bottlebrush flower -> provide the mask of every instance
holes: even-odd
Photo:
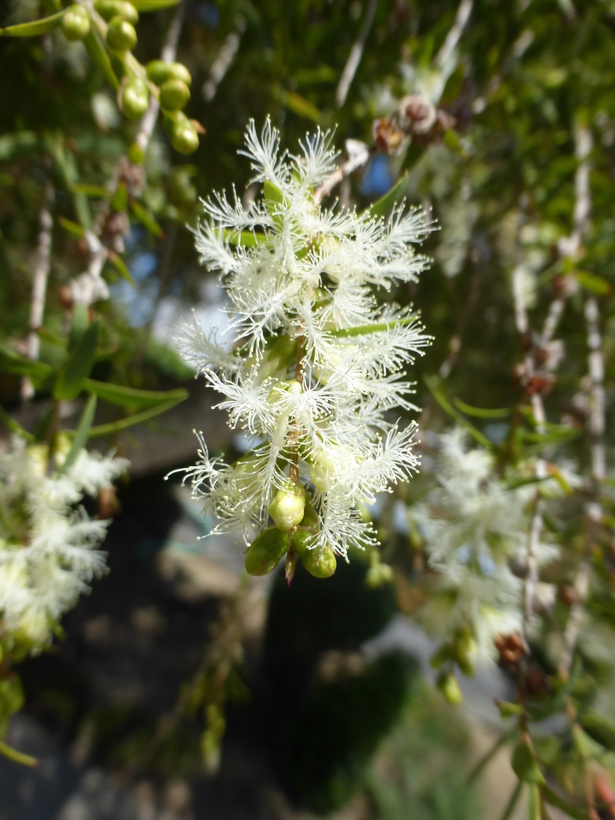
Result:
[[[89,582],[105,570],[105,554],[96,549],[105,538],[108,521],[90,519],[83,507],[74,507],[87,495],[96,496],[101,489],[112,487],[113,481],[127,469],[129,461],[82,450],[69,468],[62,472],[62,462],[68,452],[56,452],[54,460],[50,462],[49,446],[45,444],[28,445],[20,438],[14,437],[10,451],[0,457],[0,616],[1,629],[4,635],[18,637],[34,651],[41,649],[50,639],[60,617],[73,606],[79,595],[87,591]]]
[[[198,464],[186,470],[195,497],[219,520],[215,531],[239,528],[247,545],[283,508],[291,509],[282,525],[290,527],[288,558],[290,574],[295,552],[301,557],[315,551],[304,564],[319,574],[319,555],[334,569],[333,552],[346,557],[348,549],[377,544],[373,527],[363,519],[360,508],[398,481],[406,481],[420,464],[412,449],[417,424],[400,425],[391,412],[416,409],[411,400],[413,388],[404,371],[430,342],[414,308],[378,304],[374,291],[388,291],[394,282],[415,282],[429,261],[414,249],[431,230],[422,211],[396,206],[387,220],[353,210],[322,207],[314,196],[315,189],[334,171],[336,156],[329,132],[306,136],[297,155],[281,153],[279,135],[268,119],[259,138],[253,121],[247,127],[245,151],[254,171],[253,182],[263,183],[263,198],[245,210],[238,198],[217,194],[203,203],[206,217],[194,234],[203,265],[218,272],[229,299],[228,316],[233,345],[230,353],[220,345],[218,329],[204,330],[196,321],[186,325],[180,342],[185,356],[223,398],[218,406],[228,412],[230,426],[252,436],[251,451],[232,465],[210,457],[201,433]]]

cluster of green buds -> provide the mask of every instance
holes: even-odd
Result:
[[[465,626],[456,630],[451,639],[440,646],[431,659],[431,666],[440,670],[437,679],[437,686],[449,703],[457,706],[463,699],[461,689],[454,671],[455,664],[464,676],[473,676],[475,672],[475,666],[478,646],[472,631]]]
[[[289,584],[293,578],[298,557],[305,569],[313,576],[319,578],[327,578],[332,576],[336,569],[336,559],[334,551],[328,546],[322,549],[311,548],[311,542],[318,529],[319,517],[307,490],[299,484],[289,481],[287,485],[278,491],[269,507],[269,513],[275,524],[267,528],[255,539],[246,552],[245,566],[248,573],[257,576],[266,575],[276,567],[282,558],[286,557],[286,577]]]
[[[95,0],[93,7],[77,1],[62,11],[41,20],[0,29],[0,36],[34,36],[46,33],[59,27],[69,42],[82,41],[90,56],[118,90],[118,105],[128,120],[140,120],[149,108],[153,98],[163,110],[165,129],[175,150],[183,154],[193,153],[199,146],[199,133],[204,133],[204,128],[199,122],[188,118],[183,111],[190,98],[191,74],[182,63],[154,60],[144,67],[132,54],[138,40],[135,26],[139,21],[139,9],[147,11],[173,4],[173,0],[151,4],[137,0]]]

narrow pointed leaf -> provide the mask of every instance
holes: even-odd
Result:
[[[488,409],[490,408],[478,408],[467,404],[460,399],[456,398],[453,401],[456,407],[464,413],[468,415],[480,418],[507,418],[510,414],[510,410],[506,408]]]
[[[171,7],[178,4],[180,0],[132,0],[132,5],[140,12],[151,12]]]
[[[166,391],[155,391],[141,390],[89,379],[84,379],[84,389],[95,394],[100,398],[110,403],[139,410],[164,404],[170,401],[180,402],[184,400],[189,393],[183,388]]]
[[[514,789],[502,815],[501,820],[510,820],[510,819],[514,812],[522,792],[523,786],[524,785],[522,781],[518,781]]]
[[[0,370],[19,375],[24,375],[36,380],[40,380],[49,377],[54,369],[49,365],[39,361],[29,359],[16,352],[6,344],[0,344]]]
[[[97,399],[96,395],[90,395],[87,401],[72,443],[71,448],[59,472],[64,473],[72,466],[80,452],[86,445],[92,426],[96,409]]]
[[[3,28],[0,28],[0,36],[25,37],[30,37],[44,34],[54,29],[60,25],[66,10],[64,10],[56,14],[39,20],[26,23],[19,24]]]
[[[163,238],[165,233],[151,212],[145,208],[139,203],[135,201],[131,203],[131,208],[134,214],[137,218],[150,233],[159,238]]]
[[[104,45],[97,32],[92,28],[86,37],[83,42],[90,58],[95,65],[100,69],[105,76],[108,82],[117,90],[120,84],[114,70],[108,53]]]
[[[399,202],[404,196],[408,186],[408,173],[406,172],[384,196],[371,205],[368,210],[369,214],[372,218],[377,219],[387,216],[395,204]]]
[[[133,288],[136,288],[136,284],[127,266],[119,254],[109,249],[107,252],[107,258],[123,278],[131,284]]]
[[[34,768],[39,765],[39,760],[29,755],[19,752],[0,739],[0,754],[9,759],[19,764]]]
[[[24,428],[0,405],[0,422],[4,424],[9,430],[30,443],[36,442],[36,437],[29,432]]]
[[[58,400],[70,400],[76,398],[84,388],[84,381],[89,375],[95,360],[98,332],[98,323],[94,322],[84,334],[72,355],[61,370],[54,389],[54,397]]]
[[[563,812],[574,820],[590,820],[589,814],[582,808],[574,805],[561,796],[547,785],[544,785],[542,791],[543,795],[546,802]]]
[[[96,426],[91,429],[90,434],[90,438],[112,435],[130,427],[144,422],[168,411],[182,401],[187,397],[187,392],[184,397],[174,400],[165,403],[136,414],[127,417],[114,422]]]

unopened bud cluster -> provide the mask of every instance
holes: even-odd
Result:
[[[397,413],[416,409],[408,399],[412,386],[404,371],[430,342],[413,307],[379,306],[373,291],[387,292],[395,282],[415,281],[428,262],[413,249],[430,230],[421,212],[395,208],[387,221],[373,212],[322,208],[314,191],[335,171],[337,153],[330,148],[330,134],[308,134],[298,155],[280,154],[278,134],[268,121],[259,137],[252,122],[247,129],[245,155],[251,160],[255,181],[263,184],[263,198],[246,208],[220,194],[203,203],[207,218],[196,230],[196,245],[204,264],[219,272],[230,301],[222,330],[205,332],[197,322],[186,326],[181,342],[184,354],[223,398],[219,406],[228,412],[230,426],[244,431],[252,445],[247,454],[231,465],[210,456],[201,433],[199,462],[185,472],[192,479],[193,493],[219,521],[215,531],[239,528],[247,545],[246,568],[253,575],[267,574],[285,557],[289,582],[298,559],[313,576],[327,578],[336,570],[336,555],[378,544],[372,524],[361,511],[394,483],[407,480],[419,466],[412,447],[416,424],[399,425]],[[373,586],[390,579],[390,568],[373,566]],[[228,333],[230,346],[221,346],[220,334]]]

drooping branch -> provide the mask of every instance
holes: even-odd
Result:
[[[344,104],[351,85],[363,55],[363,51],[373,23],[378,3],[378,0],[369,0],[364,20],[358,37],[352,47],[337,88],[336,95],[336,105],[341,108]]]
[[[54,197],[54,190],[51,182],[47,177],[43,190],[43,200],[39,216],[39,234],[33,272],[29,327],[29,331],[27,339],[27,357],[33,360],[38,359],[40,344],[38,330],[42,324],[44,313],[48,280],[50,268],[52,239],[52,228],[53,222],[50,210]],[[21,384],[21,401],[28,401],[34,394],[33,386],[28,377],[24,377]]]
[[[245,21],[240,18],[234,31],[230,32],[226,38],[209,71],[209,75],[202,88],[202,94],[206,102],[211,102],[214,98],[217,92],[219,85],[225,76],[232,63],[239,48],[242,36],[245,30]]]
[[[442,68],[446,66],[454,52],[459,42],[473,10],[473,0],[462,0],[458,8],[456,19],[435,59],[435,64],[438,68]]]

